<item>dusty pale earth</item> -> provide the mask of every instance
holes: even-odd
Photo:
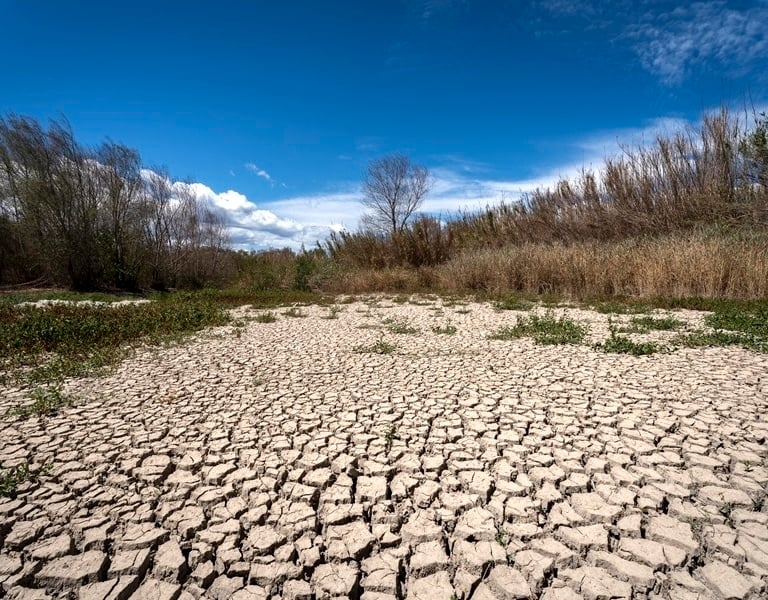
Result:
[[[22,419],[8,412],[28,399],[28,389],[0,388],[0,462],[3,470],[29,462],[33,471],[46,464],[39,477],[19,486],[16,498],[0,498],[0,595],[8,598],[167,599],[473,599],[755,599],[768,597],[768,356],[736,348],[681,349],[645,357],[602,353],[589,345],[607,337],[607,315],[569,308],[569,316],[590,324],[590,339],[580,346],[539,346],[529,339],[496,342],[487,336],[521,314],[478,303],[443,306],[443,300],[404,304],[383,299],[345,304],[333,320],[329,307],[300,307],[303,318],[290,318],[277,308],[277,323],[250,320],[265,311],[237,308],[238,323],[199,333],[181,346],[138,349],[107,376],[66,382],[65,391],[79,400],[55,414]],[[406,320],[421,332],[396,335],[382,323],[387,318]],[[397,346],[390,355],[360,352],[381,340]],[[676,312],[693,326],[701,324],[701,313]],[[455,325],[455,335],[434,333],[433,326]]]

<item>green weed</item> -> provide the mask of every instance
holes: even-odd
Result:
[[[395,334],[415,334],[419,333],[419,329],[412,326],[405,320],[389,318],[383,320],[383,324],[386,325],[388,331]]]
[[[11,410],[11,414],[23,419],[32,416],[43,416],[53,414],[57,412],[62,408],[74,405],[74,399],[67,396],[61,391],[59,387],[40,387],[33,390],[30,395],[33,403],[20,405]]]
[[[518,318],[514,326],[501,328],[494,334],[489,339],[508,340],[526,337],[532,337],[536,343],[544,345],[567,344],[578,344],[583,340],[588,331],[587,326],[576,322],[566,315],[556,318],[553,312],[549,310],[542,316],[534,315]]]
[[[660,351],[661,349],[660,345],[654,342],[636,342],[625,336],[619,335],[619,331],[624,331],[624,329],[619,329],[609,317],[609,328],[610,334],[608,339],[603,342],[594,345],[595,349],[610,353],[628,354],[636,356],[650,355]]]
[[[47,463],[41,467],[38,472],[33,472],[28,462],[26,462],[0,472],[0,497],[4,497],[15,498],[18,490],[19,485],[27,482],[36,481],[40,475],[49,474],[52,468],[52,463]]]
[[[131,344],[142,343],[159,344],[177,340],[188,334],[206,327],[226,324],[231,320],[223,308],[184,293],[145,304],[110,307],[82,305],[56,305],[45,308],[19,307],[7,302],[0,302],[0,362],[4,369],[16,370],[15,376],[32,381],[51,381],[70,376],[80,376],[113,364],[119,360]]]
[[[390,343],[381,339],[374,343],[369,345],[360,345],[353,347],[353,351],[358,353],[377,354],[391,354],[397,349],[396,345]]]
[[[302,312],[300,308],[296,307],[292,307],[286,311],[282,313],[285,316],[292,318],[303,318],[307,316],[304,312]]]
[[[275,323],[278,319],[277,315],[274,312],[270,311],[268,312],[262,313],[254,317],[253,320],[259,323]]]
[[[533,302],[523,299],[515,297],[510,297],[493,303],[494,308],[498,310],[504,310],[527,311],[531,310],[534,306]]]
[[[665,317],[642,316],[638,317],[632,317],[630,320],[630,326],[622,328],[618,331],[628,333],[647,333],[654,330],[663,331],[674,331],[686,325],[685,322],[674,317],[669,316]]]

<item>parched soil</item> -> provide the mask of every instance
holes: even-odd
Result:
[[[733,348],[684,349],[643,357],[602,353],[589,345],[607,337],[607,316],[572,308],[567,314],[591,325],[590,341],[578,346],[537,346],[532,340],[494,341],[487,336],[522,313],[496,311],[487,304],[441,307],[441,301],[403,306],[382,298],[376,305],[350,304],[332,320],[328,308],[302,306],[303,318],[280,316],[275,324],[247,320],[261,311],[237,309],[243,323],[204,332],[183,346],[139,350],[108,377],[68,382],[66,392],[82,399],[55,414],[22,420],[6,413],[26,397],[21,389],[0,389],[0,462],[5,469],[24,463],[52,465],[40,478],[19,485],[16,499],[0,498],[0,598],[217,598],[514,599],[767,598],[768,577],[768,356]],[[407,320],[419,334],[395,334],[382,323],[387,318]],[[380,340],[397,346],[391,354],[366,353]],[[451,322],[458,331],[443,336],[431,330]],[[702,315],[679,312],[675,315],[697,325]]]

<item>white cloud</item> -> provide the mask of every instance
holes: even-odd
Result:
[[[248,162],[244,166],[247,170],[273,184],[273,178],[266,170],[259,168],[256,164]]]
[[[669,85],[680,84],[693,68],[713,60],[726,75],[729,69],[739,74],[758,58],[765,58],[768,48],[768,31],[765,25],[768,21],[768,7],[763,3],[743,9],[729,7],[725,1],[699,2],[680,6],[669,12],[646,15],[644,21],[628,30],[629,36],[636,40],[635,49],[644,68],[660,77],[663,82]]]

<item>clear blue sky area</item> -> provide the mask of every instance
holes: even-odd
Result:
[[[0,84],[0,112],[34,116],[42,121],[66,115],[83,144],[96,144],[108,137],[139,150],[147,165],[166,165],[175,177],[198,181],[221,211],[230,211],[235,241],[245,247],[296,245],[327,233],[328,225],[356,226],[360,210],[355,200],[361,175],[369,159],[400,150],[431,169],[436,179],[430,210],[449,211],[496,201],[615,151],[616,142],[640,142],[660,129],[696,122],[703,112],[725,103],[736,109],[766,106],[768,73],[768,5],[766,1],[678,3],[661,1],[569,2],[558,0],[525,3],[482,0],[294,1],[78,2],[0,0],[0,51],[5,58]]]

